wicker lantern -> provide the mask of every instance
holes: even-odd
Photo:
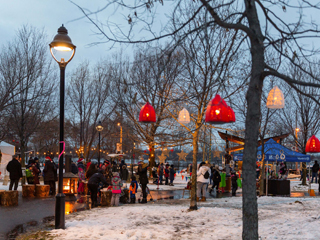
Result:
[[[188,111],[184,108],[179,112],[178,122],[182,124],[188,124],[190,121],[190,115]]]
[[[155,123],[156,121],[156,114],[154,108],[148,102],[141,108],[139,116],[139,122],[148,123]]]
[[[307,141],[307,142],[305,151],[308,152],[312,153],[316,153],[320,152],[320,142],[318,138],[314,135]]]
[[[266,104],[268,108],[273,109],[279,109],[284,108],[285,104],[285,101],[284,96],[281,90],[276,86],[269,92],[267,99],[267,104]]]

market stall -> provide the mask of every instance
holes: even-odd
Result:
[[[272,139],[269,139],[264,145],[264,152],[266,165],[268,166],[268,163],[272,163],[274,167],[271,169],[276,169],[276,165],[282,162],[310,162],[310,156],[297,152],[291,150],[279,144]],[[269,194],[278,195],[290,195],[290,181],[278,176],[269,180],[268,177],[266,182],[268,191]],[[257,160],[259,163],[262,159],[262,146],[259,146],[257,152]],[[243,161],[243,154],[234,154],[233,159],[235,161]]]

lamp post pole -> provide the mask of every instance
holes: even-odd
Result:
[[[96,125],[96,130],[97,130],[99,134],[99,138],[98,141],[99,139],[98,146],[98,165],[100,168],[100,154],[101,146],[100,148],[101,137],[100,133],[103,129],[101,122],[100,120],[97,126]]]
[[[65,195],[63,192],[63,165],[64,143],[64,115],[65,93],[65,69],[67,65],[72,59],[75,53],[75,49],[76,47],[72,42],[69,36],[68,37],[68,32],[66,28],[62,25],[58,30],[58,34],[54,37],[53,41],[49,44],[51,53],[56,62],[59,64],[60,72],[60,133],[60,140],[59,149],[60,153],[59,158],[59,169],[58,190],[58,194],[56,195],[55,216],[55,229],[65,229]],[[55,56],[54,51],[63,52],[72,52],[68,60],[66,62],[64,58],[59,58]]]

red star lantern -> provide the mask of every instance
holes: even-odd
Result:
[[[156,121],[156,114],[154,109],[148,102],[141,108],[139,116],[139,122],[146,123],[155,123]]]
[[[307,141],[307,142],[305,151],[308,152],[312,153],[316,153],[320,152],[320,142],[318,138],[314,135]]]

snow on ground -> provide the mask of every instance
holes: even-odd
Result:
[[[98,208],[88,211],[75,213],[67,216],[65,230],[51,230],[50,234],[56,239],[129,239],[241,239],[242,229],[242,197],[235,197],[231,198],[212,199],[204,203],[200,203],[200,210],[187,212],[189,201],[185,200],[178,200],[172,203],[175,205],[168,205],[157,203],[150,203],[142,205],[138,204],[107,208]],[[318,210],[320,206],[320,202],[318,198],[295,198],[273,197],[262,197],[258,198],[259,210],[259,234],[262,239],[320,239],[320,234],[319,230],[320,222],[320,214]]]
[[[301,181],[295,180],[291,180],[290,183],[291,192],[307,192],[309,188],[309,184],[307,180],[307,185],[301,185]],[[313,189],[317,192],[319,188],[319,184],[312,183],[311,185],[311,189]]]

